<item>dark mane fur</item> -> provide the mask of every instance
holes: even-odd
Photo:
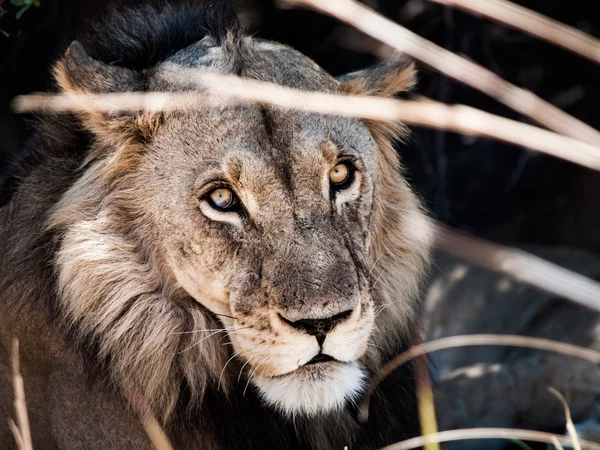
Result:
[[[212,37],[218,44],[222,43],[228,32],[239,33],[240,27],[232,3],[228,1],[219,1],[197,2],[185,1],[167,2],[163,0],[144,5],[134,10],[124,10],[114,9],[107,12],[105,18],[92,25],[78,38],[92,58],[108,63],[139,71],[149,68],[166,59],[174,53],[207,36]]]
[[[217,389],[216,380],[210,379],[207,383],[212,383],[198,404],[185,380],[181,382],[173,420],[165,424],[165,429],[178,448],[196,448],[200,442],[203,449],[309,449],[350,448],[373,449],[419,434],[416,406],[414,373],[411,365],[404,365],[382,383],[371,400],[370,421],[366,426],[356,422],[356,408],[350,408],[338,416],[288,419],[262,403],[257,393],[236,385],[227,395]],[[57,277],[53,263],[60,239],[59,232],[47,228],[46,220],[53,207],[81,174],[81,165],[93,144],[92,134],[84,129],[74,115],[40,117],[39,130],[25,148],[21,157],[5,179],[0,179],[0,233],[5,227],[7,238],[4,243],[0,238],[0,277],[1,313],[3,308],[10,310],[15,321],[31,314],[45,317],[54,328],[60,328],[61,305],[57,293]],[[240,27],[230,1],[197,3],[157,1],[134,10],[113,10],[107,13],[106,18],[77,37],[91,57],[102,62],[141,72],[151,68],[180,50],[207,36],[222,44],[230,34],[239,35]],[[60,330],[71,341],[68,347],[76,350],[90,366],[89,371],[108,379],[106,367],[112,361],[102,360],[93,340],[83,342],[75,336],[76,330]],[[386,360],[406,349],[409,342],[381,355]],[[12,201],[20,210],[13,218],[10,206],[2,206]],[[183,316],[189,312],[187,306],[179,311]],[[0,428],[0,447],[4,444]]]
[[[231,0],[199,2],[188,0],[169,1],[165,0],[154,0],[135,9],[123,8],[112,8],[105,12],[102,18],[92,23],[87,24],[75,39],[80,41],[90,56],[96,60],[138,71],[149,69],[178,51],[208,36],[214,39],[217,44],[222,44],[228,33],[241,34],[241,28]],[[48,155],[38,150],[38,142],[43,132],[38,132],[8,166],[0,171],[0,207],[8,202],[24,177]],[[33,119],[47,132],[57,128],[54,124],[60,124],[60,128],[69,130],[71,139],[61,136],[61,142],[70,141],[79,149],[88,149],[89,133],[84,132],[72,116],[61,115]]]

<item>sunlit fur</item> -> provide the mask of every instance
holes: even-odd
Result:
[[[59,307],[53,325],[64,331],[110,384],[125,393],[138,389],[145,403],[167,428],[184,405],[200,405],[207,392],[255,388],[266,405],[289,417],[340,414],[358,398],[368,377],[399,348],[405,347],[414,331],[419,282],[427,268],[431,237],[430,224],[405,180],[392,142],[404,131],[397,125],[248,106],[152,115],[82,113],[76,118],[93,138],[88,152],[44,220],[43,232],[52,234],[56,247],[51,259]],[[285,46],[231,33],[221,40],[206,38],[175,53],[145,76],[147,90],[197,90],[188,68],[247,76],[300,88],[344,94],[391,95],[412,87],[413,65],[401,59],[372,70],[335,80],[307,58]],[[81,45],[73,44],[55,68],[56,80],[65,93],[136,90],[138,73],[91,59]],[[231,181],[248,214],[222,217],[206,210],[199,197],[205,188],[204,177],[216,170]],[[343,152],[354,152],[360,174],[353,194],[329,204],[327,176]],[[320,351],[315,338],[284,322],[333,316],[347,310],[354,311],[327,336],[322,351],[338,361],[303,366]],[[22,201],[39,201],[26,198],[27,182],[21,190]],[[16,233],[9,224],[5,233]]]

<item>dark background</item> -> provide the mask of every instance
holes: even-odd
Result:
[[[600,253],[600,216],[596,198],[600,191],[600,177],[595,173],[555,159],[496,142],[415,127],[410,144],[399,148],[413,184],[426,200],[429,209],[436,218],[451,225],[501,242],[538,243],[576,247]],[[513,83],[531,91],[596,128],[600,127],[598,108],[600,101],[600,68],[591,62],[507,28],[451,9],[419,0],[369,0],[368,5],[390,18],[442,46],[478,62]],[[0,173],[4,173],[34,126],[30,117],[12,115],[8,102],[16,95],[51,89],[49,68],[82,25],[98,16],[111,3],[104,0],[40,0],[40,7],[32,7],[16,20],[17,7],[6,0],[0,2],[0,149]],[[259,36],[288,44],[307,54],[332,74],[337,75],[373,64],[377,58],[364,50],[372,42],[332,19],[309,11],[279,9],[269,0],[244,0],[239,4],[242,17],[250,30]],[[518,120],[525,120],[517,114],[471,89],[421,67],[420,82],[416,92],[446,103],[462,103]],[[600,5],[597,0],[525,0],[518,3],[599,37],[600,33]],[[120,0],[118,4],[136,4],[137,0]]]

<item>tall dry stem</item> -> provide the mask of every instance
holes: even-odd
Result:
[[[558,133],[600,146],[600,133],[595,129],[557,108],[530,92],[511,84],[489,70],[467,59],[438,46],[394,22],[385,18],[354,0],[279,0],[285,5],[304,6],[320,11],[347,23],[380,41],[446,75],[494,98],[512,109]]]
[[[503,24],[511,28],[517,29],[525,33],[575,53],[600,64],[600,41],[584,32],[509,1],[503,0],[428,0],[436,3],[469,12]]]
[[[423,436],[410,439],[385,447],[379,450],[408,450],[422,447],[428,443],[437,442],[446,442],[477,439],[503,439],[512,440],[517,439],[545,443],[561,442],[566,445],[570,445],[570,438],[556,434],[538,431],[504,428],[473,428],[467,429],[450,430],[439,432],[433,435]],[[600,450],[600,444],[595,443],[588,441],[581,440],[584,449],[595,450]]]
[[[11,419],[10,426],[19,450],[33,450],[33,447],[29,421],[26,404],[25,395],[24,382],[20,372],[19,347],[18,339],[14,339],[12,349],[12,364],[13,376],[14,398],[14,405],[16,416],[16,424]]]
[[[472,335],[462,335],[443,338],[420,344],[415,346],[395,357],[382,367],[374,376],[359,405],[358,418],[363,423],[368,420],[370,399],[379,383],[399,367],[414,358],[428,353],[445,349],[460,347],[493,345],[500,346],[521,347],[549,351],[588,360],[596,364],[600,363],[600,352],[582,347],[557,341],[541,338],[525,336],[490,334],[476,334]]]

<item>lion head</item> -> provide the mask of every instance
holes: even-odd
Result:
[[[254,386],[265,403],[289,415],[314,415],[338,410],[360,393],[366,377],[376,369],[382,357],[412,330],[418,282],[427,265],[431,234],[429,223],[401,173],[399,162],[390,142],[402,130],[399,126],[274,108],[265,105],[227,106],[164,113],[106,114],[90,111],[78,113],[78,119],[94,140],[73,184],[52,209],[47,227],[59,234],[59,248],[55,260],[62,319],[82,345],[95,349],[92,357],[101,363],[116,386],[135,386],[158,416],[167,421],[177,403],[183,384],[197,402],[207,389],[229,390],[235,383]],[[284,45],[250,37],[232,29],[213,33],[145,67],[122,66],[108,55],[93,55],[80,43],[74,41],[54,71],[61,90],[69,94],[139,91],[203,92],[194,79],[194,73],[232,74],[310,91],[388,96],[410,89],[414,76],[413,64],[402,58],[336,80],[307,57]]]

